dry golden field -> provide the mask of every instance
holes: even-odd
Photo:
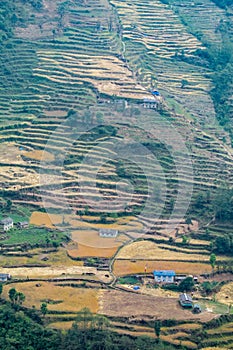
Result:
[[[128,274],[143,273],[147,265],[147,272],[153,272],[153,270],[175,270],[177,274],[195,274],[210,273],[212,270],[210,264],[201,263],[181,262],[177,261],[149,260],[135,260],[135,262],[128,260],[123,260],[117,259],[114,263],[114,273],[118,276],[123,276]]]
[[[30,219],[30,224],[36,225],[39,226],[45,226],[48,228],[55,228],[55,225],[59,225],[62,224],[63,217],[62,215],[50,214],[42,212],[33,212]]]
[[[96,313],[98,310],[98,289],[89,289],[66,287],[59,286],[54,283],[44,282],[40,282],[41,287],[36,287],[37,282],[25,282],[21,283],[12,284],[4,286],[3,297],[7,299],[9,289],[14,287],[16,290],[21,292],[25,294],[26,298],[24,305],[31,308],[34,304],[37,309],[38,309],[43,301],[48,300],[55,302],[56,303],[48,303],[48,310],[55,310],[75,312],[79,312],[82,308],[87,307],[93,312]]]
[[[78,244],[78,248],[74,249],[68,249],[67,251],[70,257],[74,258],[81,257],[96,257],[109,258],[113,256],[116,252],[118,248],[119,247],[105,248],[99,248],[87,246],[80,244]]]
[[[209,261],[209,255],[194,254],[196,253],[191,254],[187,254],[183,253],[160,248],[158,244],[148,241],[137,241],[122,248],[117,256],[118,259],[147,259],[170,260],[180,260],[185,261],[183,260],[191,261],[189,260],[205,261]]]
[[[30,264],[44,265],[44,264],[55,267],[64,266],[68,267],[69,266],[83,266],[83,261],[75,261],[69,258],[65,248],[60,247],[56,252],[50,252],[48,248],[48,250],[40,248],[34,249],[27,251],[27,254],[31,254],[32,257],[22,256],[21,257],[17,256],[0,255],[0,263],[1,267],[20,266]],[[46,261],[42,260],[46,257]],[[24,254],[26,253],[21,253]]]
[[[12,274],[13,277],[23,278],[23,279],[27,277],[32,278],[43,278],[62,277],[66,276],[73,277],[81,275],[84,273],[92,273],[96,275],[98,273],[97,272],[96,268],[92,267],[87,267],[81,266],[75,265],[77,266],[59,266],[37,267],[28,267],[6,268],[0,268],[0,273],[8,273]]]
[[[31,151],[23,152],[22,155],[30,159],[41,161],[42,159],[45,162],[52,162],[54,160],[54,156],[53,154],[46,151],[40,150],[35,150]]]
[[[233,282],[230,282],[222,287],[219,293],[216,294],[216,300],[220,302],[228,305],[232,305],[233,303]]]

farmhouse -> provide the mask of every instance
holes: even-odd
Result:
[[[156,99],[154,98],[144,98],[143,103],[143,107],[147,109],[157,109],[158,103]]]
[[[18,228],[21,229],[27,228],[29,226],[28,222],[18,222],[17,225]]]
[[[185,293],[181,293],[183,294],[180,294],[179,299],[180,304],[182,307],[191,308],[193,307],[193,304],[191,296]]]
[[[160,270],[162,271],[155,270],[153,273],[155,282],[160,283],[160,282],[165,283],[174,283],[174,278],[176,274],[175,273],[173,270]]]
[[[6,232],[7,231],[11,229],[12,227],[13,229],[13,224],[14,224],[12,219],[9,217],[10,218],[2,219],[0,222],[0,229],[1,229]]]
[[[118,230],[110,229],[100,229],[99,231],[99,235],[100,237],[113,238],[117,237],[118,233]]]
[[[11,279],[11,275],[9,274],[0,274],[0,282],[6,282],[6,281]]]

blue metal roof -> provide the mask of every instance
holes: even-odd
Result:
[[[152,94],[156,96],[160,96],[160,93],[159,92],[155,90],[156,91],[152,91]]]
[[[162,270],[160,271],[156,270],[154,271],[153,272],[154,276],[160,277],[164,276],[162,277],[167,276],[172,277],[176,275],[174,271],[172,270]]]

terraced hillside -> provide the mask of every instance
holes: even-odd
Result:
[[[207,29],[205,21],[201,21],[199,29],[205,39],[219,41],[219,33],[215,31],[215,26],[226,14],[208,0],[199,3],[192,16],[192,4],[166,4],[162,1],[134,0],[133,3],[95,0],[86,2],[72,1],[68,2],[45,0],[43,9],[37,11],[26,4],[26,9],[31,14],[24,25],[17,26],[14,36],[5,47],[2,58],[0,101],[1,173],[0,180],[5,196],[10,195],[16,203],[42,205],[42,197],[49,207],[68,209],[74,212],[83,211],[87,205],[90,214],[119,211],[130,214],[138,214],[151,195],[148,191],[148,180],[157,191],[139,219],[148,227],[158,219],[157,227],[161,229],[166,224],[171,212],[175,212],[174,220],[182,218],[193,189],[194,196],[201,191],[213,190],[225,182],[232,185],[232,153],[228,135],[217,123],[212,99],[209,93],[212,87],[211,70],[198,64],[197,51],[205,51],[205,40],[195,32],[196,10],[208,17],[214,12],[211,24]],[[143,107],[144,96],[152,98],[151,89],[159,89],[159,110],[148,110]],[[135,137],[138,142],[149,150],[146,158],[144,153],[139,154],[134,165],[131,158]],[[129,158],[123,162],[119,147],[123,139],[129,147]],[[130,191],[124,182],[127,177],[134,186],[134,192]],[[91,152],[93,165],[87,162],[87,155]],[[184,148],[176,146],[182,141]],[[108,124],[101,128],[98,124]],[[182,138],[178,143],[177,135]]]

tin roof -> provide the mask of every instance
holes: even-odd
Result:
[[[159,270],[161,271],[156,270],[154,271],[153,272],[154,276],[160,277],[165,276],[172,277],[176,275],[174,271],[172,270]]]
[[[9,217],[8,218],[2,219],[0,222],[0,224],[7,225],[8,224],[12,224],[13,220]]]
[[[180,294],[179,298],[181,302],[188,303],[192,303],[192,299],[191,296],[185,293],[181,294]]]

